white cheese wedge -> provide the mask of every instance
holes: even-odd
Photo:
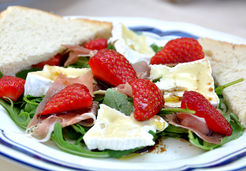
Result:
[[[62,67],[45,65],[42,71],[30,72],[27,76],[25,86],[24,95],[30,95],[39,97],[40,96],[45,95],[49,88],[51,84],[52,84],[59,74],[63,74],[68,77],[73,78],[83,75],[89,71],[91,70],[86,68],[81,69],[73,68],[66,68]]]
[[[214,81],[212,76],[212,72],[210,64],[207,58],[191,62],[179,64],[174,67],[169,67],[165,65],[150,65],[151,69],[150,76],[152,80],[161,78],[159,79],[161,80],[155,83],[161,90],[164,90],[165,105],[172,107],[180,107],[181,103],[181,99],[185,90],[190,91],[190,90],[199,92],[215,106],[219,104],[219,99],[217,95],[214,90]]]
[[[123,55],[127,58],[129,62],[133,64],[143,60],[149,63],[150,58],[154,55],[154,51],[151,48],[147,43],[146,41],[146,37],[142,35],[139,35],[130,30],[123,25],[118,23],[113,25],[112,36],[112,38],[110,38],[109,42],[113,43],[117,51]]]
[[[101,104],[98,113],[97,119],[94,126],[85,134],[83,138],[88,149],[97,149],[102,150],[106,149],[117,150],[124,150],[133,149],[139,147],[149,146],[154,145],[153,136],[148,132],[151,131],[156,132],[156,130],[162,131],[166,128],[168,124],[160,117],[156,115],[147,121],[139,121],[135,120],[133,116],[127,116],[119,111],[118,111],[103,104]]]

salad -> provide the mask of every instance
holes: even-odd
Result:
[[[117,158],[134,153],[147,152],[162,137],[170,137],[186,139],[192,144],[205,150],[211,150],[219,147],[228,142],[240,137],[243,133],[244,129],[238,120],[235,114],[229,112],[222,95],[222,90],[227,87],[243,80],[239,79],[220,87],[214,86],[210,65],[197,41],[190,38],[182,38],[173,40],[162,46],[154,44],[150,46],[146,43],[145,38],[139,33],[135,33],[121,25],[113,29],[113,36],[110,40],[96,39],[79,46],[63,45],[68,49],[47,61],[35,65],[29,70],[22,71],[16,74],[16,77],[4,76],[0,79],[2,99],[0,103],[6,110],[13,121],[28,133],[44,142],[50,140],[54,141],[58,148],[66,152],[84,157],[101,158],[106,158],[110,157]]]

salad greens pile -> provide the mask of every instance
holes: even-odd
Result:
[[[51,140],[55,142],[58,148],[69,153],[80,156],[94,158],[106,158],[110,157],[117,158],[130,154],[134,152],[142,151],[147,147],[143,147],[121,151],[110,150],[98,151],[91,151],[87,149],[83,141],[83,137],[90,128],[76,124],[63,128],[58,121],[55,125],[54,130],[51,136]],[[204,150],[211,150],[219,147],[222,145],[239,137],[243,134],[244,128],[240,123],[236,115],[228,111],[228,108],[224,101],[222,94],[222,90],[227,87],[242,81],[242,79],[240,79],[222,86],[216,87],[215,91],[220,99],[219,108],[224,116],[230,124],[233,130],[232,135],[224,137],[220,144],[212,144],[205,141],[189,130],[169,124],[169,125],[164,131],[155,133],[152,131],[148,132],[153,135],[153,140],[156,140],[161,137],[182,138],[188,140],[192,144]],[[26,129],[30,121],[34,116],[37,107],[44,97],[35,97],[28,95],[21,98],[15,103],[9,99],[4,100],[0,99],[0,103],[7,112],[12,120],[22,129]],[[133,99],[113,89],[109,88],[104,95],[98,94],[94,96],[93,100],[102,103],[123,113],[128,116],[134,111]],[[157,114],[161,117],[178,112],[183,112],[193,114],[196,112],[192,110],[176,108],[164,108]],[[89,58],[85,57],[81,57],[76,63],[67,67],[82,68],[89,68],[88,64]],[[33,69],[25,70],[16,74],[17,77],[26,78],[28,72],[37,71],[40,69],[34,68]],[[159,51],[162,47],[157,46],[156,44],[152,44],[151,46],[155,52]],[[108,48],[111,49],[115,49],[113,45],[109,43]]]

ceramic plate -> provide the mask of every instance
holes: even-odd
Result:
[[[163,140],[159,147],[155,149],[152,153],[148,153],[131,157],[119,159],[97,159],[85,158],[73,155],[60,151],[52,142],[44,143],[40,143],[33,138],[26,136],[23,130],[19,129],[12,121],[4,110],[0,107],[0,155],[19,163],[36,169],[47,170],[121,170],[185,170],[213,168],[219,168],[242,169],[246,167],[245,161],[246,155],[246,132],[242,137],[227,144],[220,148],[206,152],[193,146],[189,143],[180,139],[167,138]],[[180,37],[192,37],[196,39],[200,37],[207,37],[219,40],[222,40],[239,44],[246,44],[246,40],[240,38],[235,36],[211,30],[192,24],[177,22],[165,22],[157,20],[142,18],[107,17],[103,18],[94,18],[95,19],[119,22],[123,23],[135,31],[144,32],[142,33],[148,37],[148,43],[155,42],[158,44],[162,44],[173,38]]]

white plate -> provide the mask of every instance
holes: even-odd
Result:
[[[17,162],[37,169],[48,170],[106,170],[188,170],[206,168],[218,168],[222,169],[228,167],[231,169],[242,169],[246,167],[245,161],[246,151],[246,132],[238,139],[226,144],[222,147],[209,152],[205,152],[181,140],[168,138],[163,141],[167,151],[160,153],[154,152],[141,155],[127,159],[95,159],[85,158],[69,154],[61,151],[51,142],[44,144],[38,142],[34,139],[25,135],[23,130],[19,129],[12,121],[4,110],[1,107],[0,112],[0,155]],[[92,19],[97,19],[111,21],[122,22],[131,28],[137,31],[144,31],[144,34],[148,36],[150,41],[165,42],[170,39],[182,36],[187,36],[196,38],[201,37],[207,37],[219,40],[229,41],[229,42],[246,44],[246,40],[227,34],[211,30],[191,24],[176,22],[165,22],[157,20],[142,18],[107,17],[103,18],[97,18]]]

